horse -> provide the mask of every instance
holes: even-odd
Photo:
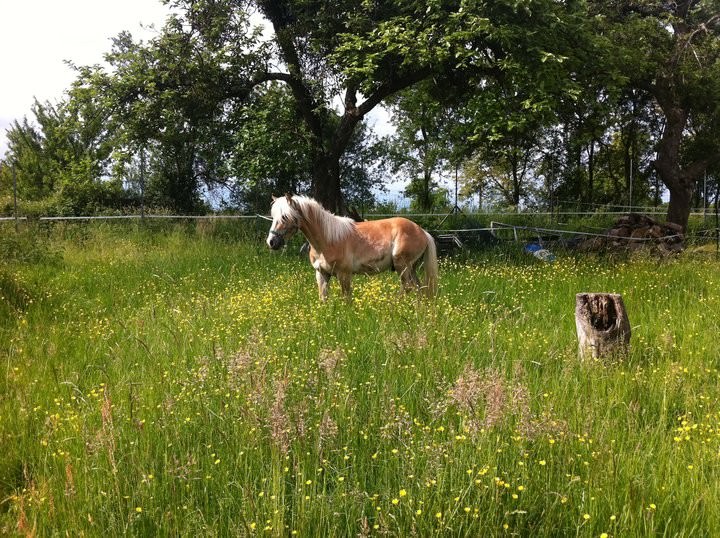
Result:
[[[340,283],[342,292],[346,299],[350,300],[352,295],[351,281],[354,274],[375,274],[388,270],[397,271],[404,291],[421,290],[430,298],[437,294],[438,265],[435,241],[429,233],[412,221],[399,217],[370,221],[356,222],[349,218],[337,216],[324,209],[320,203],[309,197],[297,195],[274,198],[271,208],[272,224],[266,242],[270,249],[279,250],[297,231],[301,231],[310,244],[309,259],[316,273],[320,301],[327,301],[330,276],[335,276]],[[421,260],[424,264],[424,281],[422,286],[415,271]]]

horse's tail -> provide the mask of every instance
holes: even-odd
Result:
[[[438,288],[438,264],[436,243],[433,237],[425,230],[425,234],[427,238],[427,246],[424,255],[424,286],[426,293],[429,297],[433,297],[437,294]]]

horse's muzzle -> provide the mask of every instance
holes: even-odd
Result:
[[[268,239],[267,243],[269,247],[273,250],[278,250],[282,248],[284,244],[284,240],[282,236],[277,235],[273,235]]]

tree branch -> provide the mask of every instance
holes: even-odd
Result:
[[[388,97],[425,79],[432,74],[431,68],[425,67],[401,77],[380,84],[377,89],[358,106],[356,104],[356,87],[349,84],[346,93],[346,109],[337,128],[332,150],[333,155],[340,155],[344,150],[349,142],[355,127],[372,109]]]
[[[281,81],[290,84],[291,77],[288,73],[276,72],[262,72],[257,74],[249,80],[245,80],[234,84],[230,84],[226,94],[230,98],[237,98],[243,100],[247,99],[251,91],[256,87],[266,82],[275,81]]]
[[[357,107],[357,86],[354,84],[348,84],[345,94],[344,103],[345,109],[345,113],[355,114]]]
[[[424,67],[403,77],[398,78],[382,83],[358,108],[358,115],[363,116],[372,110],[376,106],[386,98],[427,78],[431,75],[433,71],[430,67]]]
[[[309,88],[304,81],[301,62],[297,49],[293,40],[290,26],[292,21],[284,2],[275,0],[266,0],[258,4],[263,13],[273,26],[278,46],[288,68],[289,74],[285,81],[290,87],[295,98],[298,109],[311,134],[316,138],[319,147],[323,147],[323,123],[317,112],[320,108]]]

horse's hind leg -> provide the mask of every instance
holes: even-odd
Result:
[[[396,258],[394,261],[395,268],[400,277],[403,288],[406,292],[417,290],[420,288],[420,282],[415,271],[413,264],[406,263],[402,260]]]
[[[328,288],[329,280],[331,275],[320,270],[316,270],[316,279],[318,286],[319,297],[321,301],[326,301],[328,296]]]

